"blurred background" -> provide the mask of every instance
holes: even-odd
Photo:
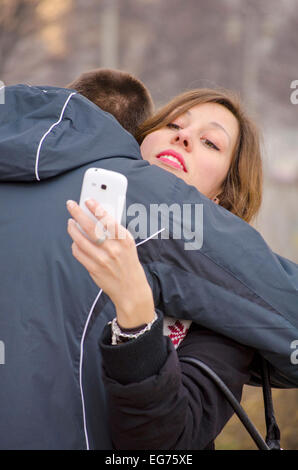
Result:
[[[17,84],[65,86],[82,72],[99,67],[110,67],[128,71],[140,78],[149,88],[157,108],[185,89],[220,86],[237,90],[263,133],[264,182],[264,196],[262,208],[254,225],[274,251],[298,264],[298,131],[298,69],[297,65],[298,43],[298,27],[297,0],[159,0],[0,0],[0,80],[7,85]],[[298,449],[298,390],[273,390],[275,409],[282,436],[282,447],[286,449]],[[255,445],[236,417],[233,417],[216,440],[217,449],[255,449]],[[265,429],[262,396],[262,390],[252,387],[245,387],[242,404],[254,423],[263,434]]]

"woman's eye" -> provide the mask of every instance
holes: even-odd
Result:
[[[205,138],[202,138],[201,140],[207,147],[212,148],[218,151],[219,151],[219,149],[214,143],[209,140]]]
[[[174,123],[168,123],[167,126],[169,128],[179,130],[180,128],[180,126]]]

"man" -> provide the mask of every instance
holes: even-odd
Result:
[[[126,72],[112,69],[102,69],[97,69],[82,73],[79,77],[67,85],[67,88],[73,89],[101,108],[103,110],[108,112],[113,115],[124,128],[134,136],[140,124],[148,118],[153,113],[154,105],[149,91],[139,79]]]

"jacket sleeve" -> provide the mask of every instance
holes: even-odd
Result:
[[[253,351],[227,338],[193,324],[184,340],[176,351],[169,338],[163,336],[163,318],[160,313],[158,320],[151,330],[138,338],[117,346],[111,346],[110,326],[106,326],[100,345],[103,358],[103,377],[107,393],[112,439],[114,448],[131,450],[146,449],[154,450],[187,449],[205,449],[215,439],[234,412],[221,393],[209,378],[193,366],[179,361],[179,356],[190,355],[202,360],[216,372],[240,401],[243,387],[249,377],[249,369],[253,356]]]

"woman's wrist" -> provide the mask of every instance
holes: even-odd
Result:
[[[123,297],[121,302],[119,304],[115,304],[117,317],[117,322],[120,328],[126,329],[137,328],[144,324],[150,323],[154,318],[155,314],[155,310],[153,297],[151,289],[149,285],[147,284],[146,288],[142,290],[135,289],[135,294],[133,295]]]
[[[142,325],[150,323],[154,318],[155,313],[154,308],[154,303],[152,302],[148,303],[141,301],[135,303],[133,302],[126,306],[116,307],[117,321],[120,328],[125,329],[132,329],[141,327]]]
[[[144,324],[139,327],[128,329],[120,328],[116,318],[115,317],[111,323],[112,341],[112,345],[117,345],[137,338],[145,333],[150,330],[152,326],[158,318],[156,312],[154,312],[154,318],[150,323]]]
[[[168,353],[168,344],[163,334],[163,315],[157,310],[158,319],[152,325],[151,329],[140,336],[136,339],[130,339],[117,346],[112,344],[112,333],[111,324],[107,324],[103,332],[100,343],[104,367],[104,373],[108,380],[110,378],[122,384],[127,384],[139,382],[158,373],[166,361]]]

